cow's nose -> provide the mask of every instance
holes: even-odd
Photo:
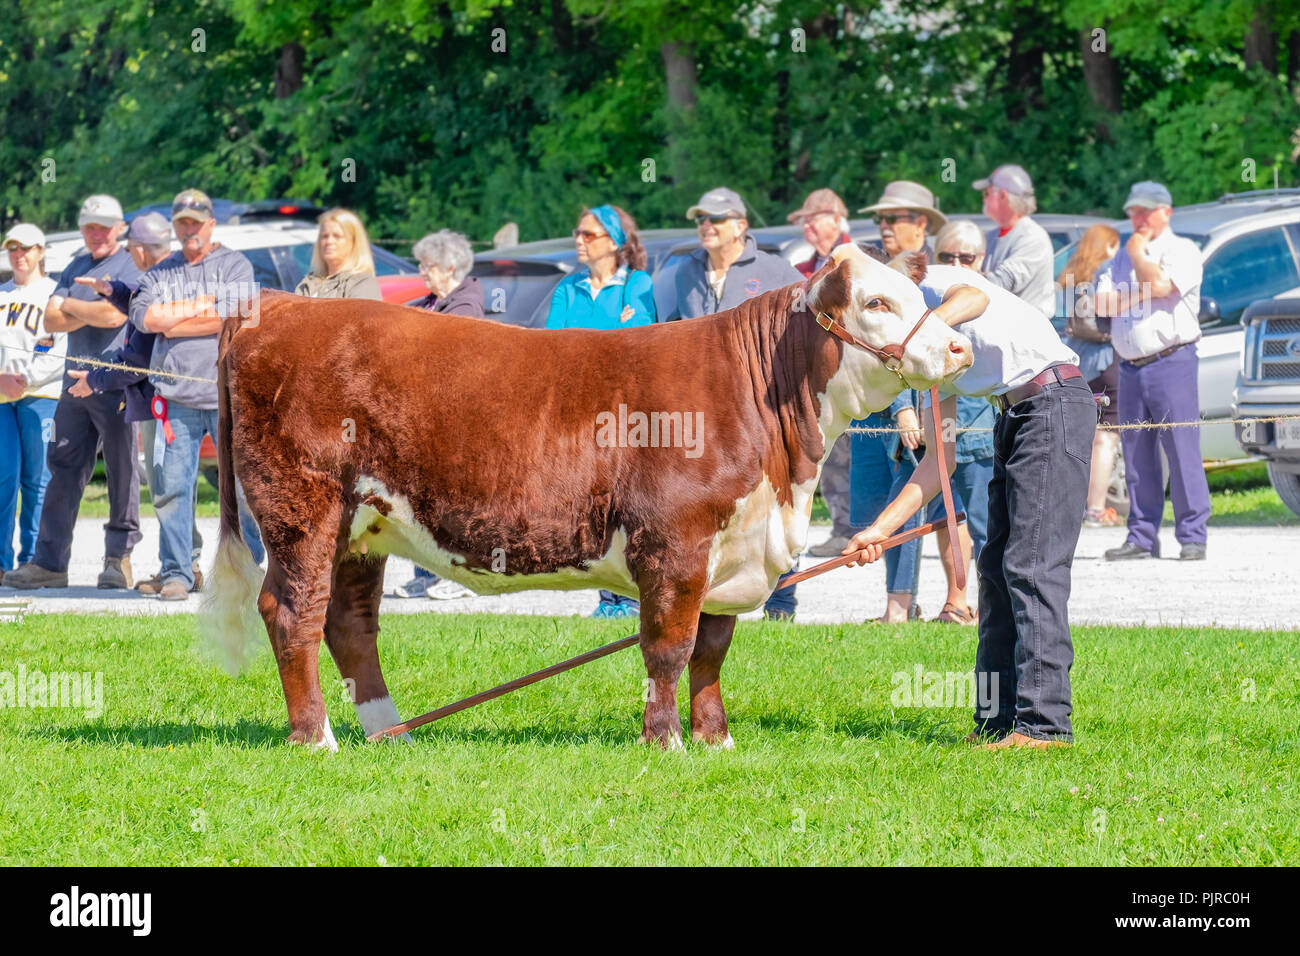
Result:
[[[950,373],[960,371],[970,366],[973,359],[970,348],[964,341],[954,338],[949,341],[946,351],[945,372]]]

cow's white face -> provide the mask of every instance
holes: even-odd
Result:
[[[834,251],[831,258],[837,268],[809,287],[809,303],[813,311],[826,311],[862,341],[876,347],[901,344],[927,309],[915,280],[894,267],[876,261],[853,244],[844,244]],[[904,387],[898,376],[887,369],[881,359],[858,348],[845,345],[840,367],[827,389],[837,418],[859,418],[888,406]],[[966,337],[932,316],[926,318],[908,342],[901,369],[907,387],[922,389],[952,381],[970,367],[972,361],[971,344]]]

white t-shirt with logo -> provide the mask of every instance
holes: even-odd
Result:
[[[1139,298],[1125,311],[1113,318],[1111,325],[1112,344],[1117,355],[1124,359],[1134,360],[1158,353],[1169,347],[1195,342],[1200,338],[1199,304],[1203,270],[1200,251],[1193,242],[1167,229],[1147,244],[1147,256],[1159,263],[1166,276],[1171,280],[1173,288],[1168,296]],[[1115,257],[1099,271],[1096,280],[1096,294],[1140,289],[1140,282],[1126,249],[1121,248]]]
[[[24,397],[60,398],[67,345],[67,333],[48,333],[44,327],[44,313],[48,302],[56,287],[55,281],[48,277],[41,277],[19,287],[12,279],[0,286],[0,373],[21,375],[29,382]],[[1,393],[0,402],[9,401]]]
[[[1027,383],[1050,367],[1057,365],[1078,365],[1078,356],[1064,344],[1048,319],[1041,311],[1014,294],[994,285],[973,270],[955,266],[936,265],[928,267],[920,288],[929,308],[936,308],[950,288],[965,285],[979,289],[989,297],[990,304],[983,314],[953,328],[969,338],[972,344],[973,365],[949,386],[939,388],[941,395],[957,394],[982,397],[1000,395]]]

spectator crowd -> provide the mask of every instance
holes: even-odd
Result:
[[[252,267],[246,256],[213,240],[214,206],[205,193],[189,188],[173,199],[170,221],[156,212],[137,215],[128,226],[113,196],[93,194],[81,206],[77,220],[85,248],[54,280],[44,275],[46,236],[36,224],[18,223],[3,236],[13,278],[0,287],[0,586],[19,589],[67,587],[73,533],[83,493],[102,452],[109,508],[99,589],[134,589],[166,601],[184,601],[202,585],[196,504],[203,437],[218,438],[216,363],[221,324],[257,296]],[[969,220],[947,220],[930,189],[917,182],[891,181],[865,209],[877,222],[884,257],[920,256],[936,267],[956,268],[948,284],[1002,289],[1042,316],[1067,316],[1065,347],[1099,402],[1105,424],[1195,420],[1200,256],[1194,245],[1171,230],[1172,196],[1158,183],[1136,183],[1124,207],[1134,232],[1126,241],[1104,224],[1089,228],[1059,278],[1054,277],[1052,240],[1037,222],[1033,181],[1022,167],[1004,164],[973,184],[995,226],[985,234]],[[841,245],[853,243],[845,200],[829,189],[815,189],[787,219],[800,227],[813,253],[797,266],[759,248],[749,228],[748,208],[737,191],[715,187],[684,212],[698,232],[699,246],[675,271],[671,315],[660,315],[635,219],[624,209],[606,202],[581,211],[572,233],[580,266],[554,288],[545,328],[611,330],[708,316],[813,275]],[[1125,541],[1105,554],[1110,561],[1156,557],[1164,494],[1160,451],[1168,458],[1181,559],[1204,559],[1209,500],[1196,427],[1164,430],[1097,431],[1090,447],[1073,451],[1090,467],[1087,507],[1077,521],[1094,528],[1122,523],[1105,501],[1121,445],[1131,506]],[[897,498],[925,457],[924,397],[909,389],[829,451],[821,483],[832,521],[831,540],[810,551],[817,558],[838,554]],[[1000,404],[991,397],[956,395],[954,507],[968,515],[954,550],[945,530],[937,540],[948,587],[934,620],[972,625],[977,617],[957,579],[989,542],[989,490],[998,466],[994,437]],[[295,291],[307,297],[381,298],[365,225],[348,209],[330,209],[321,216],[309,272]],[[444,229],[423,237],[412,249],[429,294],[414,305],[429,312],[483,317],[484,305],[468,238]],[[885,625],[918,618],[919,541],[887,551]],[[140,534],[141,473],[159,523],[158,571],[137,582],[130,562]],[[397,596],[454,599],[471,593],[418,567]],[[764,610],[770,619],[792,620],[797,605],[794,587],[776,590]],[[636,616],[636,600],[602,591],[595,616]],[[262,545],[240,493],[241,525],[257,560]],[[905,528],[943,515],[937,498],[908,519]]]

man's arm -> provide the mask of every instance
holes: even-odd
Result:
[[[204,336],[220,331],[222,319],[216,308],[215,297],[208,295],[185,300],[149,303],[143,314],[142,324],[145,331],[164,334],[168,338]]]
[[[88,301],[66,297],[53,296],[46,308],[46,329],[51,332],[70,331],[87,326],[108,329],[119,328],[126,320],[127,316],[107,300]]]
[[[1149,287],[1151,297],[1158,298],[1168,296],[1173,292],[1173,284],[1158,261],[1148,255],[1148,238],[1139,232],[1135,232],[1126,245],[1138,282]]]
[[[983,291],[972,286],[958,285],[949,288],[938,306],[931,310],[933,315],[939,318],[949,327],[953,327],[981,316],[987,309],[990,303],[988,295]]]
[[[857,560],[857,564],[873,562],[884,555],[879,543],[894,533],[940,491],[941,484],[937,458],[930,450],[936,448],[939,437],[935,434],[931,413],[922,411],[925,444],[927,451],[900,492],[883,510],[871,526],[850,540],[843,553],[847,554],[859,549],[866,549],[866,553]],[[939,407],[941,420],[956,420],[956,395],[942,400]],[[945,441],[943,447],[946,467],[950,477],[955,470],[955,441]]]

